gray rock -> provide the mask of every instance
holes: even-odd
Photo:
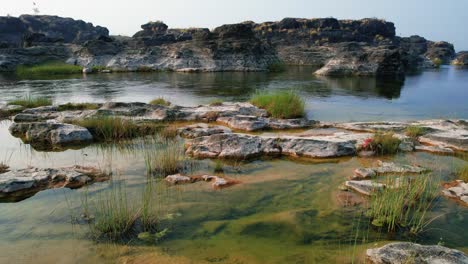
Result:
[[[356,140],[333,137],[279,137],[257,136],[242,134],[219,134],[197,138],[188,143],[187,153],[196,157],[215,158],[228,158],[243,159],[263,155],[284,155],[298,157],[323,158],[345,156],[349,156],[354,154],[356,149],[355,144]]]
[[[449,187],[442,191],[443,194],[448,197],[457,199],[459,200],[466,205],[468,205],[468,183],[463,182],[462,180],[457,180],[459,181],[453,182],[456,184],[451,184],[451,187]]]
[[[468,64],[468,51],[461,51],[456,54],[456,58],[452,61],[452,64],[460,66],[467,66]]]
[[[192,179],[190,177],[181,175],[182,174],[177,174],[173,175],[170,175],[165,178],[166,181],[172,184],[180,184],[191,183],[192,181]]]
[[[78,166],[71,167],[56,169],[50,169],[30,168],[10,171],[2,174],[0,178],[0,198],[6,198],[15,197],[22,198],[27,197],[37,192],[45,189],[65,187],[68,188],[78,188],[93,181],[108,177],[95,168]]]
[[[387,186],[384,184],[369,180],[363,180],[361,181],[347,181],[345,182],[345,186],[357,192],[368,196],[377,191],[384,189]]]
[[[32,123],[12,123],[9,130],[12,135],[22,138],[25,142],[35,144],[49,146],[64,146],[72,144],[84,144],[93,141],[93,137],[87,129],[79,126],[68,124],[49,122],[36,122]]]
[[[232,133],[232,132],[229,128],[222,126],[213,126],[203,123],[198,123],[200,124],[189,125],[191,126],[182,127],[178,129],[178,132],[182,137],[191,139],[199,137],[208,136],[216,134],[221,134]]]
[[[291,119],[283,119],[267,118],[259,116],[236,115],[234,116],[220,117],[215,121],[225,124],[234,129],[246,131],[255,131],[267,129],[275,129],[279,130],[286,129],[291,129],[308,128],[319,122],[317,121],[309,120],[305,118]]]
[[[400,174],[413,173],[418,174],[423,173],[428,171],[428,169],[417,166],[398,164],[391,162],[383,162],[379,160],[378,162],[378,166],[374,168],[372,168],[377,174],[381,174],[396,173]]]
[[[353,180],[366,179],[372,178],[376,176],[377,174],[374,169],[370,168],[358,168],[354,170],[354,175],[352,178]]]
[[[386,264],[390,263],[395,264],[414,263],[437,264],[459,264],[468,263],[468,257],[463,252],[437,245],[422,245],[406,242],[397,242],[388,244],[380,248],[368,249],[366,253],[368,262],[375,264]]]

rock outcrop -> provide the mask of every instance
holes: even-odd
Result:
[[[449,63],[455,56],[453,45],[446,42],[432,42],[418,36],[406,38],[396,37],[394,24],[380,19],[342,20],[331,18],[304,19],[286,18],[280,21],[260,23],[248,22],[220,26],[211,31],[205,28],[172,29],[160,21],[150,22],[141,26],[142,30],[130,37],[113,36],[109,37],[108,29],[78,20],[53,16],[41,16],[23,15],[18,18],[12,17],[0,17],[0,71],[13,71],[17,65],[31,65],[53,60],[65,61],[71,64],[77,64],[89,69],[95,66],[103,67],[107,70],[131,71],[169,70],[190,72],[197,71],[266,71],[281,63],[296,65],[313,65],[322,68],[315,73],[322,75],[400,75],[406,70],[415,68],[434,67],[433,61],[437,59],[444,63]]]
[[[91,167],[76,166],[67,168],[53,169],[31,168],[16,170],[12,170],[2,174],[0,178],[0,199],[11,200],[21,200],[31,196],[36,193],[42,190],[54,188],[59,188],[63,187],[68,188],[78,188],[93,182],[98,181],[106,180],[109,176],[94,168]]]
[[[445,196],[458,200],[462,203],[468,206],[468,184],[461,180],[457,180],[452,183],[446,184],[445,188],[442,192]]]
[[[460,251],[437,245],[422,245],[406,242],[397,242],[388,244],[380,248],[368,249],[366,253],[368,262],[374,264],[386,264],[390,263],[395,264],[414,263],[437,264],[457,264],[468,263],[468,256]]]
[[[462,51],[458,53],[457,53],[455,58],[452,62],[452,64],[460,66],[467,66],[468,64],[468,51]]]

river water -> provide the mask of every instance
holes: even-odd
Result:
[[[87,165],[110,169],[114,172],[112,181],[99,183],[78,190],[58,189],[43,191],[21,201],[0,203],[0,263],[354,263],[362,263],[366,248],[380,246],[389,241],[402,240],[430,244],[439,243],[468,252],[468,208],[442,197],[437,199],[427,218],[433,220],[422,234],[415,236],[388,233],[368,225],[360,207],[342,207],[337,198],[338,188],[357,167],[371,165],[377,159],[357,157],[329,160],[264,159],[239,163],[223,162],[225,176],[242,182],[227,189],[215,190],[207,183],[200,182],[188,185],[170,186],[161,181],[157,181],[158,206],[163,224],[169,231],[168,235],[158,243],[146,243],[136,240],[117,242],[96,242],[89,236],[90,226],[75,219],[83,211],[83,197],[88,197],[91,205],[115,184],[123,182],[129,199],[139,199],[147,183],[143,154],[138,151],[127,151],[109,146],[95,145],[59,152],[39,152],[8,133],[9,121],[2,121],[0,125],[0,161],[5,160],[13,170],[29,166],[42,167],[57,167],[77,165]],[[404,120],[432,118],[468,118],[468,70],[446,67],[409,76],[402,80],[378,80],[374,78],[316,78],[309,67],[294,67],[283,73],[212,73],[194,74],[176,73],[104,74],[20,80],[10,74],[0,77],[0,101],[6,101],[29,94],[35,96],[48,96],[58,103],[72,102],[139,101],[146,102],[160,96],[176,104],[191,105],[207,103],[216,98],[232,101],[247,100],[252,93],[260,89],[295,89],[305,98],[309,118],[325,121]],[[418,152],[380,158],[391,161],[423,165],[433,170],[431,176],[443,182],[455,179],[455,171],[468,162],[466,155],[442,156]],[[215,161],[198,160],[194,173],[213,173]]]

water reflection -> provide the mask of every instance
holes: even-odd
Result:
[[[245,72],[203,73],[181,73],[169,72],[147,73],[123,73],[63,76],[56,76],[48,78],[41,77],[35,80],[21,80],[10,74],[0,76],[0,101],[6,101],[29,94],[52,97],[57,103],[93,101],[97,102],[114,101],[147,101],[160,96],[180,105],[196,105],[206,103],[218,98],[227,101],[247,100],[251,94],[260,89],[296,89],[306,101],[306,106],[309,116],[319,120],[336,121],[388,119],[392,120],[445,117],[458,118],[466,118],[468,114],[466,103],[468,92],[464,87],[468,80],[468,70],[452,67],[446,67],[439,70],[422,72],[417,75],[410,75],[403,79],[397,79],[366,77],[320,77],[313,75],[314,67],[289,67],[287,71],[280,73]]]

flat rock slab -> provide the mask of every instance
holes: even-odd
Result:
[[[179,174],[174,174],[176,175],[170,175],[165,178],[166,182],[167,182],[174,185],[192,183],[200,181],[211,182],[214,189],[220,189],[228,187],[239,183],[239,181],[237,181],[217,176],[206,175],[198,176],[187,176]]]
[[[57,169],[45,168],[29,168],[9,171],[0,175],[0,198],[4,199],[15,198],[21,199],[26,198],[42,190],[54,188],[59,188],[63,187],[70,188],[78,188],[95,181],[99,181],[107,179],[109,175],[105,175],[97,169],[91,167],[75,166],[73,167],[61,168]]]
[[[468,183],[466,183],[460,180],[456,181],[451,184],[448,184],[447,188],[441,192],[445,195],[445,196],[456,199],[463,203],[463,204],[468,206]]]
[[[178,134],[182,137],[191,139],[199,137],[208,136],[216,134],[225,134],[232,133],[231,129],[228,128],[223,126],[214,126],[203,123],[198,123],[200,124],[196,124],[179,128],[178,129]]]
[[[345,182],[345,186],[357,192],[368,196],[377,191],[384,189],[386,186],[385,184],[374,182],[376,181],[367,180],[363,180],[361,181],[347,181]]]
[[[24,142],[42,146],[46,148],[48,147],[52,148],[55,146],[63,147],[69,145],[87,144],[93,141],[93,137],[90,132],[86,128],[70,124],[50,122],[33,122],[31,123],[12,123],[9,129],[10,133],[14,136],[21,138]]]
[[[380,131],[391,131],[399,133],[403,133],[406,128],[410,126],[418,126],[426,129],[427,133],[417,139],[423,144],[435,146],[442,148],[448,148],[459,151],[468,151],[468,120],[421,120],[423,121],[405,122],[363,122],[341,123],[328,124],[334,127],[357,131],[375,132]],[[427,149],[425,150],[429,151],[432,149]]]
[[[291,119],[281,119],[267,118],[259,116],[236,115],[234,116],[224,117],[220,117],[216,119],[216,121],[225,124],[234,129],[246,131],[255,131],[267,129],[275,129],[279,130],[286,129],[291,129],[308,128],[318,123],[317,121],[309,120],[305,118]]]
[[[264,155],[283,155],[297,157],[322,158],[327,158],[353,155],[357,151],[355,146],[357,139],[351,137],[329,136],[304,137],[286,136],[275,137],[273,136],[258,136],[234,133],[232,134],[218,134],[204,137],[196,138],[187,143],[187,153],[195,157],[202,158],[221,158],[244,159]]]
[[[437,264],[468,264],[468,256],[463,253],[463,252],[445,247],[436,245],[422,245],[406,242],[398,242],[394,243],[388,244],[380,248],[368,249],[366,253],[368,262],[375,264],[390,264],[388,263],[397,264],[414,263]]]

